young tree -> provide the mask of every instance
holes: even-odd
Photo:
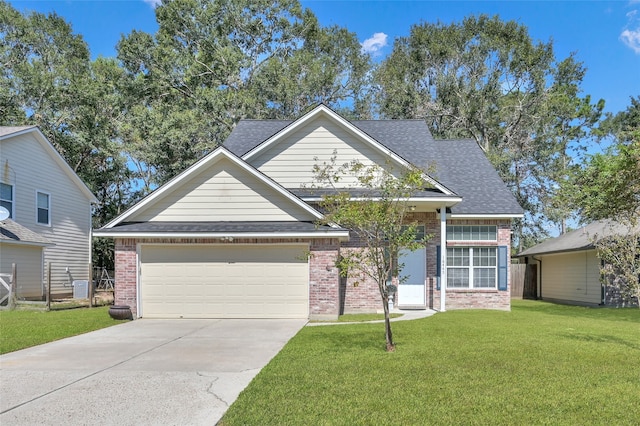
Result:
[[[358,278],[363,276],[377,283],[385,316],[385,329],[386,351],[396,350],[389,319],[389,298],[397,287],[389,283],[392,278],[397,283],[402,280],[398,275],[403,265],[400,260],[401,249],[413,251],[424,245],[431,236],[426,236],[421,240],[417,240],[416,225],[406,220],[409,209],[408,200],[415,192],[426,188],[423,171],[416,168],[409,169],[399,177],[378,166],[366,166],[356,161],[341,165],[335,165],[335,157],[331,162],[315,166],[314,173],[318,187],[334,189],[330,194],[324,196],[319,206],[325,215],[322,222],[326,224],[334,223],[349,229],[355,239],[361,243],[363,247],[342,249],[337,263],[341,276],[348,278]],[[337,186],[345,176],[354,176],[357,183],[348,190]]]

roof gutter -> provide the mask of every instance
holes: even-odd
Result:
[[[342,241],[348,241],[349,237],[348,230],[322,232],[294,233],[253,233],[231,232],[193,232],[189,233],[167,232],[113,232],[96,230],[92,233],[94,237],[120,238],[236,238],[240,239],[245,238],[308,238],[312,239],[321,238],[337,238]]]

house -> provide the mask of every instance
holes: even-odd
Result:
[[[98,201],[36,126],[23,126],[19,127],[0,127],[0,204],[9,211],[9,219],[0,222],[0,273],[11,273],[12,263],[17,267],[17,298],[37,300],[44,298],[48,267],[51,264],[51,293],[53,297],[63,297],[71,294],[73,280],[88,280],[91,257],[91,205]]]
[[[357,283],[342,279],[334,263],[343,248],[360,246],[346,228],[315,225],[322,215],[317,208],[321,191],[305,189],[314,181],[313,166],[335,157],[338,164],[354,160],[400,170],[411,163],[425,169],[435,164],[435,172],[424,176],[431,186],[412,197],[410,220],[418,222],[421,231],[435,235],[426,247],[403,257],[405,282],[399,286],[396,303],[399,308],[434,308],[439,310],[465,308],[510,309],[508,262],[512,218],[522,217],[522,210],[476,143],[470,140],[435,140],[422,120],[349,121],[322,104],[295,121],[241,120],[223,144],[102,228],[94,231],[94,235],[115,238],[116,304],[130,305],[136,317],[297,318],[329,319],[348,312],[374,312],[382,308],[377,284],[365,280]],[[355,194],[354,180],[347,177],[340,183]],[[439,256],[441,246],[447,246],[446,256]]]
[[[528,265],[535,265],[538,271],[537,276],[537,295],[539,299],[562,303],[592,306],[604,305],[609,306],[620,306],[624,305],[616,287],[602,284],[600,278],[600,262],[593,242],[601,238],[605,238],[610,235],[625,235],[629,232],[629,228],[617,223],[605,220],[595,222],[555,238],[549,239],[518,254]]]

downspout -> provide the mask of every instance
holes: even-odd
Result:
[[[540,259],[536,259],[535,256],[532,255],[531,257],[534,261],[538,262],[539,266],[538,278],[539,282],[539,299],[542,299],[542,260]]]
[[[447,279],[446,260],[447,256],[446,237],[446,207],[447,206],[443,205],[440,210],[440,244],[441,248],[440,255],[441,272],[440,299],[440,311],[445,313],[446,309],[446,287]]]

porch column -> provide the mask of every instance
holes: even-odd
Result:
[[[440,245],[441,249],[440,262],[440,272],[441,270],[440,278],[441,282],[440,289],[440,311],[442,312],[446,311],[446,292],[447,276],[446,261],[447,257],[446,234],[446,230],[447,226],[446,221],[446,207],[444,204],[440,209]]]

